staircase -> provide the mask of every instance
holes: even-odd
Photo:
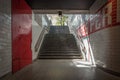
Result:
[[[77,44],[75,38],[72,34],[69,33],[69,29],[64,27],[63,25],[63,27],[64,29],[56,27],[52,28],[54,27],[52,26],[51,25],[52,29],[51,31],[51,27],[49,33],[45,35],[43,42],[41,46],[41,48],[39,52],[38,58],[41,59],[75,59],[82,58],[80,49],[77,47]],[[62,30],[62,31],[59,30],[63,29]],[[55,30],[56,29],[58,30]],[[53,30],[55,31],[52,31]],[[57,31],[59,32],[56,32]],[[65,31],[67,32],[64,32]]]

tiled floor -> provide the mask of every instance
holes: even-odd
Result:
[[[1,80],[120,80],[120,78],[118,77],[116,77],[107,73],[106,73],[99,69],[83,65],[83,64],[78,63],[78,60],[38,60],[36,61],[32,64],[23,69],[15,74],[11,76],[10,75],[9,79],[7,79],[8,77],[3,79],[0,79]]]

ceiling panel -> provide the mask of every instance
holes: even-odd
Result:
[[[89,10],[90,6],[96,1],[94,0],[26,0],[29,5],[30,5],[33,10],[43,10],[41,9],[46,10],[57,10],[55,9],[59,10],[57,9],[62,10]]]

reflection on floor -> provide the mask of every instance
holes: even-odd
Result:
[[[12,75],[6,78],[10,78],[8,79],[4,78],[0,80],[120,80],[120,78],[118,77],[116,77],[107,73],[106,73],[101,70],[94,67],[88,66],[90,65],[85,65],[81,63],[80,64],[78,60],[54,60],[56,59],[48,60],[44,60],[40,59],[42,60],[38,60],[34,62],[32,62],[34,63],[30,65],[18,72],[13,75]]]

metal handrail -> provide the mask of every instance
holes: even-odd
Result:
[[[37,52],[40,46],[40,44],[42,40],[45,30],[46,30],[45,27],[44,27],[41,33],[40,34],[40,35],[35,45],[35,52]]]

